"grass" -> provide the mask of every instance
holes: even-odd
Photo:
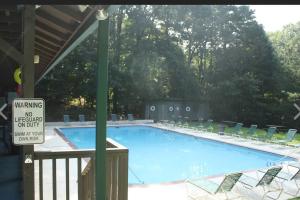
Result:
[[[198,122],[185,122],[184,125],[189,128],[194,129],[200,128],[198,127],[200,126],[206,125],[204,124],[208,122],[206,122],[202,123]],[[277,132],[273,135],[272,140],[280,140],[285,139],[286,133],[284,132]],[[251,136],[261,138],[265,136],[267,132],[263,129],[256,129],[255,134]],[[209,130],[210,132],[217,133],[219,132],[219,125],[221,124],[216,123],[212,123]],[[300,134],[296,134],[294,140],[290,142],[286,143],[289,145],[296,145],[300,144]],[[242,127],[241,130],[241,137],[246,137],[248,134],[249,136],[248,132],[249,128],[245,127]],[[234,128],[232,127],[225,126],[225,130],[224,131],[225,135],[230,135],[234,130]]]

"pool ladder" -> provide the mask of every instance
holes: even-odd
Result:
[[[136,174],[137,173],[133,173],[135,172],[128,166],[128,167],[130,171],[133,175],[139,182],[139,183],[144,184],[144,181],[141,180]]]

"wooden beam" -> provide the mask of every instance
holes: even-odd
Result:
[[[44,68],[41,66],[47,66],[47,63],[45,62],[41,62],[35,65],[38,66],[39,73],[42,69],[40,68]]]
[[[47,53],[49,55],[53,56],[57,53],[56,52],[50,49],[46,48],[45,47],[40,45],[41,44],[35,43],[35,48]]]
[[[67,29],[57,25],[53,23],[49,22],[49,20],[43,18],[38,16],[36,16],[36,20],[45,24],[49,27],[50,27],[55,30],[62,33],[67,35],[71,33],[73,31],[71,31]]]
[[[38,10],[37,13],[37,19],[42,18],[48,22],[49,23],[54,24],[52,25],[57,26],[67,31],[68,32],[72,33],[73,31],[76,27],[71,25],[72,24],[67,23],[63,21],[59,18],[52,15],[48,13],[43,10]]]
[[[52,59],[55,55],[55,54],[48,52],[43,49],[42,49],[38,46],[35,45],[35,52],[38,54],[42,54]]]
[[[63,41],[59,40],[58,40],[54,37],[52,37],[38,30],[36,30],[36,37],[48,42],[54,45],[59,47],[63,45]]]
[[[40,56],[40,60],[44,61],[48,63],[50,62],[53,57],[50,56],[44,53],[40,53],[42,52],[36,54]]]
[[[48,62],[46,63],[50,62],[51,58],[48,56],[44,54],[36,54],[39,55],[40,59],[40,63],[42,61]]]
[[[48,60],[50,60],[54,57],[52,55],[48,55],[48,54],[40,50],[35,47],[35,55],[39,55],[41,57],[39,58],[44,58]]]
[[[34,48],[35,28],[34,30],[35,22],[35,6],[31,5],[25,5],[23,18],[24,24],[24,54],[24,64],[22,67],[22,73],[23,95],[24,98],[34,98],[34,81],[35,77],[34,54]],[[23,171],[22,169],[23,177],[23,200],[32,200],[35,198],[34,189],[34,159],[33,155],[34,151],[34,145],[24,145],[22,149],[22,157]],[[25,158],[29,156],[31,157],[31,163],[25,163]]]
[[[35,44],[36,43],[44,47],[52,50],[56,52],[59,50],[59,47],[53,45],[47,42],[45,42],[45,41],[38,38],[36,38],[35,40]]]
[[[43,31],[44,33],[49,34],[57,38],[62,40],[66,40],[68,39],[68,35],[51,27],[50,27],[46,24],[40,21],[36,21],[36,27],[39,31]]]
[[[70,18],[76,21],[80,22],[84,19],[84,15],[79,11],[77,11],[71,8],[70,6],[66,5],[52,5],[50,6],[54,8],[63,14],[67,15]]]
[[[7,42],[1,38],[0,39],[0,50],[5,54],[10,57],[18,63],[18,64],[22,64],[23,62],[23,54],[20,52]]]

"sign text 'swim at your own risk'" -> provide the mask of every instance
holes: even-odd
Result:
[[[45,113],[45,104],[43,99],[29,99],[24,98],[20,99],[15,99],[12,106],[13,120],[13,143],[17,145],[21,145],[38,144],[44,143],[44,135]]]

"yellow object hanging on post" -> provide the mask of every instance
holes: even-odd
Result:
[[[20,76],[21,74],[21,68],[20,67],[16,69],[14,73],[14,79],[17,84],[21,85],[22,81]]]

